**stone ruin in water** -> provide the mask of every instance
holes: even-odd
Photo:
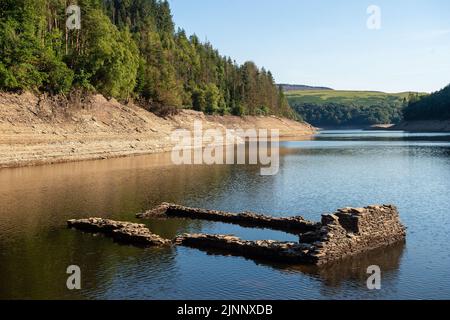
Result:
[[[94,218],[68,221],[69,226],[77,229],[94,232],[105,233],[118,241],[136,245],[152,246],[173,245],[186,246],[203,250],[216,250],[224,253],[259,259],[295,264],[309,264],[320,265],[342,259],[342,258],[393,244],[405,240],[406,236],[406,228],[402,225],[397,208],[391,205],[371,206],[364,208],[350,208],[340,209],[333,214],[322,215],[322,222],[312,222],[299,217],[274,217],[247,212],[238,214],[221,211],[192,208],[172,204],[164,203],[158,207],[145,213],[136,215],[139,219],[158,218],[179,218],[205,220],[236,224],[246,227],[264,228],[278,230],[298,235],[300,242],[282,242],[269,240],[253,241],[244,240],[229,235],[189,234],[180,235],[173,240],[164,239],[151,233],[145,225]]]

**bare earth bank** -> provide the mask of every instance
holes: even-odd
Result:
[[[194,120],[202,121],[204,129],[215,128],[226,129],[248,128],[265,129],[279,129],[281,137],[298,137],[314,134],[316,130],[311,125],[273,116],[263,117],[207,116],[199,112],[184,110],[177,115],[164,118],[159,117],[133,104],[124,105],[113,99],[109,101],[100,95],[95,95],[78,104],[69,104],[42,96],[39,97],[30,93],[18,94],[0,93],[0,168],[100,159],[166,152],[172,149],[171,133],[176,129],[193,129]]]

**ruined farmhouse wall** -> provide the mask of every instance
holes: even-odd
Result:
[[[313,244],[315,248],[313,255],[317,258],[319,264],[339,259],[343,257],[385,246],[404,240],[406,236],[406,228],[402,225],[397,208],[390,205],[384,205],[382,206],[371,206],[364,208],[350,208],[340,209],[333,214],[325,215],[322,218],[322,225],[316,233],[316,238]]]

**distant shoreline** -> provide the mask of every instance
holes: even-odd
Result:
[[[317,128],[321,131],[342,130],[353,130],[376,131],[394,131],[417,132],[450,132],[450,120],[443,121],[431,120],[426,121],[412,121],[404,122],[397,124],[380,124],[369,126],[360,125],[348,126],[341,126],[319,127]]]
[[[397,130],[413,132],[450,132],[450,120],[441,121],[435,120],[428,120],[424,121],[406,121],[388,128],[388,130]]]

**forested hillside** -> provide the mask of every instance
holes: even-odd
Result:
[[[417,97],[410,101],[407,107],[404,111],[404,116],[405,120],[409,121],[426,120],[450,120],[450,85],[439,91],[428,96],[422,97],[423,98]]]
[[[100,93],[106,96],[124,100],[133,99],[145,106],[163,106],[186,107],[212,114],[259,115],[271,114],[295,117],[283,93],[275,84],[272,74],[264,69],[259,69],[252,61],[239,66],[232,59],[223,56],[209,43],[202,43],[195,35],[189,36],[182,30],[175,30],[168,2],[155,0],[80,0],[76,1],[60,0],[0,0],[0,89],[6,91],[37,91],[55,94],[67,94],[75,89]],[[66,29],[66,6],[77,3],[81,8],[81,30]]]
[[[362,91],[314,91],[304,91],[288,92],[287,95],[289,102],[296,112],[306,121],[316,126],[328,127],[341,126],[364,126],[378,124],[385,124],[398,123],[403,119],[402,110],[410,99],[420,96],[422,94],[413,94],[409,92],[394,94],[380,92]]]

